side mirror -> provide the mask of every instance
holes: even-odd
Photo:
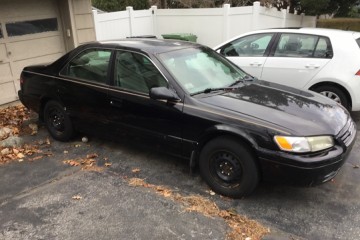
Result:
[[[158,100],[176,101],[179,101],[180,99],[177,95],[177,94],[165,87],[154,87],[150,89],[149,95],[151,99]]]

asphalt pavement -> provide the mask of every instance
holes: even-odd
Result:
[[[241,215],[257,221],[272,231],[263,239],[360,239],[360,171],[359,164],[360,141],[358,137],[348,160],[333,181],[312,188],[302,188],[266,183],[262,183],[250,197],[236,200],[213,195],[197,173],[190,174],[187,161],[168,156],[145,146],[139,146],[136,141],[120,140],[116,142],[90,137],[88,143],[80,142],[81,136],[70,142],[64,143],[55,141],[50,138],[51,144],[40,144],[40,150],[51,153],[38,160],[15,162],[0,166],[0,239],[225,239],[230,228],[221,217],[209,217],[201,213],[186,211],[181,204],[163,196],[148,188],[130,186],[128,180],[132,178],[140,178],[153,185],[165,186],[174,192],[184,195],[199,195],[216,203],[220,209],[229,209]],[[97,153],[97,164],[103,168],[98,171],[81,170],[81,166],[72,166],[64,164],[65,160],[82,158],[91,153]],[[44,142],[50,137],[44,128],[40,127],[38,134],[34,136],[24,136],[24,141],[30,143],[39,141]],[[360,130],[360,113],[354,113],[353,116]],[[110,162],[111,166],[103,167],[106,162]]]

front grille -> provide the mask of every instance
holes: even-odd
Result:
[[[338,139],[348,147],[353,141],[356,135],[356,126],[354,122],[350,119],[349,120],[343,129],[342,129],[337,137]]]

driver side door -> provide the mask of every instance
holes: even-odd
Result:
[[[109,92],[109,104],[112,110],[108,117],[116,132],[121,133],[126,133],[140,138],[153,146],[165,146],[160,149],[177,155],[181,155],[182,141],[181,137],[182,129],[182,114],[183,102],[170,102],[150,99],[149,92],[152,87],[169,87],[169,83],[149,57],[140,53],[122,50],[116,50],[114,58],[114,71],[112,85]]]

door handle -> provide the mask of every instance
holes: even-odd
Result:
[[[122,99],[115,99],[117,100],[113,99],[111,100],[110,101],[110,105],[113,106],[118,107],[122,107],[123,103]]]
[[[304,66],[307,68],[314,69],[320,68],[319,67],[321,66],[314,64],[308,64]]]
[[[249,64],[252,66],[260,66],[263,64],[259,62],[253,62]]]

